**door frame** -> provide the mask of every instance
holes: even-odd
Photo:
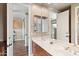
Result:
[[[7,56],[13,56],[13,30],[12,27],[13,29],[12,25],[13,27],[12,21],[13,21],[12,17],[13,19],[12,14],[12,4],[8,3],[7,4]]]
[[[75,40],[74,40],[76,45],[78,45],[78,41],[77,34],[78,36],[77,31],[78,33],[77,29],[78,24],[77,26],[78,23],[78,20],[77,11],[79,7],[78,5],[76,8],[75,6]]]
[[[32,19],[32,14],[31,13],[32,13],[32,4],[27,4],[27,7],[28,7],[28,37],[27,37],[28,38],[28,54],[29,56],[32,56],[31,19]],[[7,17],[8,17],[7,20],[9,19],[10,16],[7,14]],[[8,34],[8,28],[9,26],[7,26],[7,34]],[[7,35],[7,39],[9,39],[9,36]],[[7,9],[7,11],[11,8]],[[7,5],[10,4],[8,3]],[[7,43],[9,42],[7,41]],[[8,56],[10,56],[9,54]],[[13,56],[12,54],[11,56]],[[7,51],[10,52],[10,51]],[[7,22],[8,23],[8,22]],[[8,25],[8,24],[7,25]]]
[[[32,43],[31,30],[31,25],[32,13],[32,4],[29,4],[28,7],[28,11],[29,9],[28,14],[29,14],[28,19],[28,55],[30,56],[34,55],[32,53]]]

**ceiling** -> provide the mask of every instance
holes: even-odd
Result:
[[[17,12],[21,13],[22,12],[24,13],[28,12],[28,8],[26,3],[26,5],[22,4],[15,3],[14,5],[13,3],[13,12]]]
[[[27,12],[28,14],[28,9],[27,4],[20,4],[16,3],[11,5],[14,7],[12,8],[13,12],[13,17],[18,17],[23,19],[26,15]]]
[[[64,10],[69,8],[70,7],[72,3],[41,3],[38,5],[40,5],[48,7],[57,12],[60,12]]]
[[[72,3],[53,3],[48,5],[50,5],[50,7],[54,8],[59,11],[61,11],[69,8],[71,4]]]
[[[36,3],[37,5],[41,5],[47,7],[48,7],[52,10],[58,12],[60,12],[69,8],[72,3]],[[28,4],[15,4],[17,3],[13,4],[13,10],[16,12],[27,12],[25,11],[29,9],[27,8],[26,8]]]

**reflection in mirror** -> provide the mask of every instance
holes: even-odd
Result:
[[[34,17],[34,31],[37,32],[41,32],[41,18],[39,17]]]
[[[46,19],[42,19],[42,32],[48,32],[48,20]]]
[[[35,16],[34,19],[34,32],[48,32],[48,22],[47,17]]]
[[[56,39],[57,38],[57,34],[56,31],[57,33],[57,28],[56,19],[52,20],[51,21],[51,37],[52,39]]]

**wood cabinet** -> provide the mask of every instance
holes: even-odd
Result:
[[[38,45],[36,43],[32,42],[32,51],[34,52],[32,52],[34,56],[52,56],[50,54]]]
[[[43,6],[44,7],[37,5],[33,5],[32,8],[32,14],[35,15],[47,17],[49,17],[49,12],[48,8],[47,8]]]

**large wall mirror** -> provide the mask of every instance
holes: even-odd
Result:
[[[52,20],[51,21],[51,38],[53,39],[57,39],[57,28],[56,19]]]
[[[35,16],[34,19],[34,32],[44,32],[42,33],[47,32],[48,32],[48,21],[47,17]]]
[[[51,26],[51,38],[53,39],[57,39],[57,17],[58,13],[56,12],[52,12],[51,10],[50,14]]]
[[[48,20],[45,18],[43,18],[42,21],[42,32],[48,32]]]
[[[34,32],[41,32],[41,17],[37,16],[34,16]]]

